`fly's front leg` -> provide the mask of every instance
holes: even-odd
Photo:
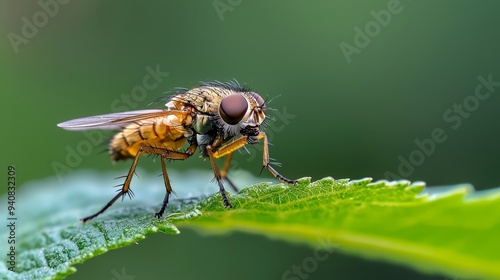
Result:
[[[278,179],[282,182],[289,184],[295,185],[299,182],[296,180],[290,180],[283,176],[272,167],[269,163],[269,152],[267,135],[263,132],[261,132],[255,137],[258,139],[264,139],[263,148],[263,167],[267,169],[274,177]],[[248,136],[243,136],[229,143],[226,143],[220,146],[213,154],[214,158],[218,158],[227,155],[229,155],[238,149],[248,144]]]
[[[272,175],[276,178],[285,183],[294,185],[298,184],[298,180],[290,180],[283,176],[272,167],[269,163],[269,152],[267,135],[263,132],[259,132],[261,133],[256,137],[259,139],[264,139],[263,148],[263,167],[267,168]]]

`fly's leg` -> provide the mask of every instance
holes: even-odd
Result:
[[[223,185],[221,172],[219,170],[216,164],[214,155],[213,148],[211,145],[207,145],[206,149],[208,154],[212,169],[214,173],[216,181],[217,181],[221,195],[223,203],[226,208],[231,208],[232,206],[227,197],[226,192]]]
[[[299,182],[296,180],[290,180],[283,176],[272,167],[269,163],[269,152],[267,135],[263,132],[259,132],[261,133],[255,138],[259,139],[263,139],[263,168],[266,168],[274,177],[278,179],[282,182],[293,185],[295,185]],[[214,158],[219,158],[226,155],[229,155],[236,150],[248,144],[247,140],[247,136],[243,136],[233,141],[222,145],[213,153]]]
[[[155,213],[155,217],[157,218],[161,218],[165,210],[169,200],[169,197],[172,191],[172,187],[171,187],[169,178],[166,170],[166,166],[164,158],[163,159],[163,155],[161,161],[162,170],[166,192],[162,205],[159,211]]]
[[[265,167],[274,177],[278,179],[282,182],[293,185],[299,184],[297,180],[290,180],[283,176],[272,167],[269,163],[269,152],[267,135],[263,132],[259,132],[261,133],[256,137],[259,139],[263,138],[263,167]]]
[[[105,205],[102,209],[95,213],[89,216],[85,217],[80,220],[84,223],[85,223],[90,220],[101,214],[105,211],[116,202],[116,200],[126,194],[131,190],[129,189],[131,180],[136,168],[139,157],[142,153],[142,149],[140,149],[134,158],[133,162],[126,177],[126,178],[121,190],[119,190],[118,194]]]
[[[228,177],[228,171],[230,167],[230,163],[232,158],[233,153],[231,153],[226,156],[224,164],[221,170],[220,169],[221,177],[221,178],[226,180],[234,191],[237,192],[238,190],[238,189],[234,183]]]
[[[165,159],[183,160],[188,158],[193,154],[197,147],[194,143],[188,149],[188,151],[184,153],[167,150],[161,154],[161,158],[162,157],[161,161],[162,171],[166,192],[162,205],[159,211],[155,213],[155,217],[161,218],[164,213],[169,200],[169,195],[173,192],[168,175],[166,169]]]
[[[161,217],[165,209],[168,199],[169,195],[172,191],[166,170],[164,167],[164,158],[182,160],[186,159],[192,155],[192,151],[191,146],[189,151],[185,153],[181,152],[173,151],[163,148],[154,147],[148,146],[142,146],[138,151],[129,170],[122,188],[115,197],[112,198],[102,209],[95,213],[80,220],[84,223],[92,219],[106,211],[109,207],[113,205],[119,198],[127,194],[131,191],[130,188],[130,184],[138,162],[139,156],[143,154],[157,154],[162,156],[162,168],[165,184],[167,191],[166,195],[163,202],[162,207],[159,212],[154,215],[157,217]]]

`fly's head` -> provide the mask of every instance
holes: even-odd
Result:
[[[248,137],[247,143],[254,144],[258,142],[257,137],[260,133],[260,128],[266,117],[266,107],[264,99],[259,94],[249,91],[251,92],[233,92],[222,98],[219,107],[219,123],[229,135],[235,135],[239,133]]]

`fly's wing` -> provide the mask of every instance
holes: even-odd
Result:
[[[138,110],[136,111],[132,111],[100,115],[81,118],[71,120],[57,124],[57,126],[67,130],[79,130],[102,129],[119,129],[131,123],[141,120],[159,117],[165,117],[171,115],[185,115],[187,111],[173,110]]]

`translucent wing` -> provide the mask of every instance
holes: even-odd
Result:
[[[75,119],[57,124],[57,126],[68,130],[79,130],[102,129],[119,129],[129,124],[139,120],[149,119],[150,118],[165,117],[171,115],[183,115],[187,112],[178,110],[137,110],[135,111],[121,112],[87,117]]]

